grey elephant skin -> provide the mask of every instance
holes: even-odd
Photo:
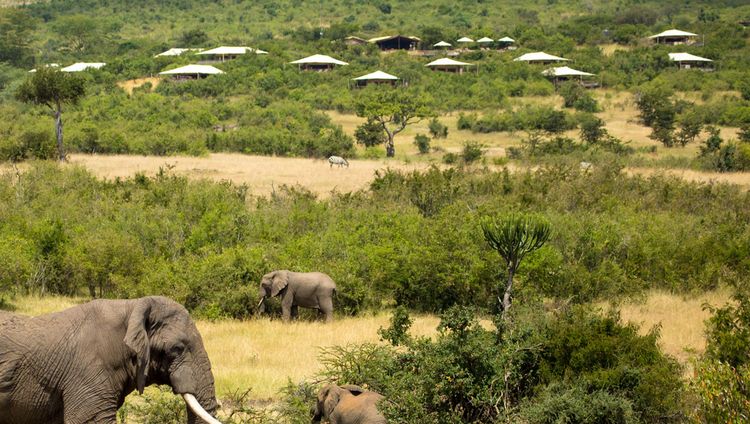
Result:
[[[144,387],[154,384],[169,384],[175,393],[187,398],[193,396],[204,410],[212,414],[217,408],[211,365],[199,332],[184,307],[165,297],[147,297],[133,300],[97,300],[56,313],[34,317],[26,317],[5,312],[0,314],[0,424],[44,424],[116,423],[116,413],[127,395],[137,389],[142,394]],[[188,423],[204,422],[188,407]]]
[[[339,386],[331,384],[322,388],[318,394],[312,422],[317,424],[323,418],[327,419],[331,424],[385,424],[387,421],[377,408],[378,403],[384,397],[376,392],[365,390],[358,386],[352,385]]]
[[[336,291],[336,284],[328,275],[318,272],[301,273],[284,270],[278,270],[266,274],[262,277],[259,290],[261,298],[260,305],[260,313],[265,310],[265,300],[269,297],[281,296],[282,320],[287,321],[298,316],[298,307],[302,307],[316,309],[325,316],[325,321],[330,322],[333,318],[333,296]]]

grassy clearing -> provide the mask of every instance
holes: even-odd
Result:
[[[332,346],[378,341],[377,329],[388,325],[389,315],[384,313],[377,315],[338,319],[331,325],[315,322],[299,322],[288,325],[266,319],[243,321],[198,321],[198,326],[212,361],[219,397],[240,389],[252,388],[251,397],[256,400],[272,400],[278,396],[278,392],[288,381],[297,382],[314,375],[321,367],[319,360],[320,349]],[[639,324],[644,334],[657,324],[661,326],[661,347],[689,368],[689,359],[704,350],[704,321],[710,315],[701,309],[704,303],[723,305],[729,300],[730,290],[723,289],[694,296],[682,296],[659,292],[649,293],[643,300],[617,305],[623,320]],[[16,298],[13,302],[19,313],[34,315],[65,309],[83,301],[83,299],[56,297],[31,297]],[[439,320],[436,316],[415,316],[411,334],[422,336],[434,335]],[[613,306],[600,304],[605,310]]]
[[[249,188],[250,193],[257,195],[269,195],[281,185],[301,185],[314,192],[324,196],[332,191],[349,192],[365,188],[373,178],[375,171],[387,167],[408,170],[425,168],[426,164],[419,163],[408,163],[392,160],[351,160],[348,168],[330,167],[327,161],[319,159],[272,157],[217,153],[205,157],[177,156],[167,157],[112,155],[91,155],[75,154],[70,156],[70,164],[83,166],[99,177],[110,179],[131,177],[137,173],[152,175],[156,174],[160,168],[173,167],[172,172],[192,178],[202,178],[216,181],[229,180],[237,184],[246,184]]]

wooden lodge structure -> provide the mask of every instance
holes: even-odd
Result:
[[[339,65],[345,66],[349,64],[326,55],[316,54],[301,59],[290,62],[292,64],[297,64],[300,70],[319,71],[317,72],[328,71]]]
[[[394,35],[390,36],[377,37],[369,39],[368,42],[376,44],[381,50],[415,50],[421,41],[420,38],[413,36]]]

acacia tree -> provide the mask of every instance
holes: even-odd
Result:
[[[33,75],[23,82],[16,93],[16,98],[23,102],[47,106],[54,112],[55,120],[58,156],[59,160],[63,161],[66,159],[63,142],[62,105],[67,104],[76,104],[85,93],[84,80],[78,76],[51,68],[41,67]]]
[[[522,261],[526,255],[542,247],[549,238],[550,234],[550,227],[548,222],[536,217],[521,215],[511,215],[491,218],[486,218],[480,223],[486,240],[490,247],[498,252],[505,261],[508,275],[502,300],[498,297],[498,301],[501,306],[504,315],[511,306],[512,296],[513,278]]]
[[[386,152],[388,157],[395,157],[395,150],[394,137],[409,125],[433,116],[433,112],[423,98],[403,89],[381,88],[363,90],[356,102],[357,115],[377,123],[381,126],[387,137],[386,144]]]

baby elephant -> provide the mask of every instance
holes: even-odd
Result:
[[[339,386],[332,384],[326,386],[319,392],[312,422],[319,423],[322,417],[326,419],[332,424],[383,424],[387,422],[384,416],[377,410],[377,403],[384,397],[378,393],[366,390],[354,385]]]

